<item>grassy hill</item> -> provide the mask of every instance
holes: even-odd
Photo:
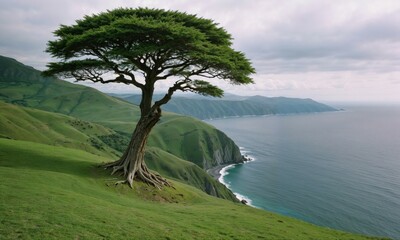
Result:
[[[0,102],[0,138],[20,140],[42,143],[55,146],[60,146],[77,149],[103,157],[108,162],[117,159],[125,149],[129,141],[128,137],[101,125],[81,120],[68,116],[14,105]],[[234,194],[210,176],[202,169],[194,163],[183,160],[156,147],[148,147],[145,158],[147,163],[151,169],[173,179],[190,185],[198,188],[211,195],[235,201]]]
[[[194,188],[174,181],[175,189],[167,188],[160,191],[137,182],[132,190],[125,185],[113,186],[115,180],[94,166],[107,159],[83,151],[28,142],[5,139],[0,139],[0,239],[301,239],[376,239],[320,227],[293,219],[209,196]]]
[[[104,94],[94,89],[51,78],[42,77],[39,71],[24,65],[12,59],[0,56],[0,100],[11,104],[1,104],[3,114],[0,118],[0,136],[21,140],[25,140],[80,149],[96,154],[110,157],[108,161],[114,160],[124,151],[139,115],[138,107],[125,101]],[[192,185],[212,195],[232,200],[236,200],[232,192],[207,174],[204,170],[217,164],[238,162],[242,161],[240,151],[233,141],[220,131],[209,125],[196,119],[185,117],[170,113],[165,113],[163,118],[150,136],[149,145],[157,154],[147,154],[147,158],[153,160],[151,168],[173,178]],[[165,172],[164,168],[172,164],[177,167],[176,171]],[[24,106],[44,110],[47,112],[26,108],[17,108],[17,106]],[[172,140],[171,135],[177,138]],[[180,140],[184,136],[184,141]],[[50,114],[54,112],[59,114]]]
[[[43,110],[73,116],[88,121],[96,121],[105,125],[117,126],[115,128],[127,131],[132,129],[139,115],[139,111],[138,107],[102,93],[94,89],[71,83],[54,78],[42,77],[41,72],[30,67],[22,64],[12,59],[0,56],[0,100],[11,103]]]
[[[129,137],[139,116],[139,108],[135,105],[102,93],[94,89],[70,83],[54,78],[46,78],[41,76],[39,71],[24,65],[12,59],[0,56],[0,101],[67,115],[83,120],[103,125],[116,131],[123,132]],[[152,133],[149,142],[150,146],[159,147],[181,158],[195,163],[201,167],[210,167],[222,163],[236,163],[242,161],[239,149],[226,135],[207,124],[196,119],[165,112],[160,122]],[[182,135],[190,136],[191,141],[171,141],[170,135],[176,135],[170,126],[179,126],[175,129]],[[209,142],[209,137],[214,134],[219,135]],[[196,152],[191,154],[182,150]],[[217,155],[218,161],[214,160]],[[205,149],[208,151],[200,152]]]
[[[113,159],[118,157],[124,149],[123,146],[127,146],[129,142],[129,138],[101,125],[81,120],[71,117],[65,115],[27,108],[5,103],[0,101],[0,138],[5,138],[23,140],[42,143],[50,145],[74,148],[83,150],[93,154],[99,155]]]

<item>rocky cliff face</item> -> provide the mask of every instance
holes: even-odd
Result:
[[[149,145],[161,148],[174,155],[196,164],[196,165],[205,170],[212,168],[219,165],[239,163],[243,162],[243,158],[237,145],[226,134],[206,123],[193,118],[191,120],[187,117],[180,116],[163,122],[162,122],[156,126],[149,140]],[[190,132],[186,130],[191,129]]]
[[[218,134],[218,138],[220,143],[220,148],[214,149],[213,152],[212,159],[207,161],[208,160],[204,159],[203,164],[203,169],[208,169],[221,165],[240,163],[244,162],[243,161],[243,157],[240,152],[239,147],[235,144],[233,140],[229,138],[226,134],[218,130],[217,129]]]

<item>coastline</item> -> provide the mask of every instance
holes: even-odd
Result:
[[[239,164],[244,164],[255,160],[255,158],[251,156],[248,155],[248,151],[244,150],[244,148],[240,147],[239,147],[243,160],[244,158],[243,162],[237,163],[231,163],[219,165],[212,168],[206,170],[206,172],[221,183],[225,185],[227,185],[221,180],[222,173],[221,173],[223,169],[229,166],[233,166]]]
[[[207,170],[207,173],[222,184],[226,186],[227,188],[231,190],[238,200],[243,204],[253,207],[257,208],[256,206],[252,205],[252,200],[248,197],[241,194],[233,191],[230,187],[230,185],[225,182],[224,183],[223,176],[227,174],[228,173],[223,173],[224,171],[233,167],[238,164],[222,164],[224,165],[220,165]]]
[[[224,165],[219,165],[212,168],[206,170],[207,173],[212,176],[212,177],[220,182],[219,179],[221,176],[222,175],[221,172],[222,169],[230,165],[233,165],[231,164],[222,164]]]
[[[247,115],[241,115],[229,116],[225,116],[213,118],[204,118],[206,119],[200,118],[201,121],[207,122],[210,122],[216,120],[232,119],[237,118],[245,118],[260,117],[264,117],[283,116],[301,115],[304,114],[313,114],[330,113],[345,112],[348,110],[341,108],[336,109],[335,107],[335,110],[324,111],[310,112],[303,112],[295,113],[297,112],[291,113],[273,113],[267,114]]]
[[[248,155],[248,151],[243,148],[244,147],[239,147],[240,149],[241,155],[242,153],[243,162],[239,163],[232,163],[219,165],[212,168],[206,170],[207,173],[230,190],[231,190],[236,197],[240,202],[249,206],[257,208],[256,206],[252,205],[252,200],[248,197],[241,194],[233,191],[228,183],[224,181],[223,177],[228,174],[227,170],[233,168],[237,165],[244,164],[254,161],[256,159],[252,156]]]

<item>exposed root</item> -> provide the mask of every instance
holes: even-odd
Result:
[[[115,182],[114,186],[115,185],[117,185],[126,183],[126,180],[123,180]]]
[[[114,162],[103,165],[104,169],[112,169],[111,175],[118,175],[126,177],[126,180],[117,181],[114,185],[124,184],[128,184],[133,189],[133,180],[139,180],[150,185],[160,189],[165,186],[174,188],[173,185],[160,175],[159,174],[150,172],[146,165],[141,164],[137,167],[133,168],[131,172],[128,171],[126,164],[120,164],[122,163],[119,161]]]

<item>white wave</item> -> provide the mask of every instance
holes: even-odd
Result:
[[[224,180],[224,176],[228,175],[229,174],[228,170],[234,168],[236,164],[232,165],[230,165],[221,169],[220,173],[221,175],[218,180],[220,182],[224,185],[229,189],[232,190],[230,187],[230,183],[229,183]],[[233,192],[233,193],[239,201],[245,200],[247,205],[257,208],[256,206],[252,205],[252,200],[248,197],[239,193],[235,192]]]
[[[246,201],[246,205],[252,206],[253,207],[257,207],[253,205],[252,204],[252,200],[248,197],[243,195],[236,192],[233,192],[237,199],[239,199],[241,202],[242,200]]]
[[[245,158],[249,160],[244,162],[245,163],[251,162],[256,160],[256,158],[248,153],[250,153],[250,151],[243,147],[239,147],[239,149],[241,153],[241,155],[245,157]]]
[[[230,189],[230,184],[227,182],[225,182],[224,177],[225,176],[229,174],[228,170],[234,168],[236,164],[231,164],[233,165],[229,165],[221,169],[219,173],[220,173],[220,178],[219,176],[218,181],[224,185],[228,188]]]

